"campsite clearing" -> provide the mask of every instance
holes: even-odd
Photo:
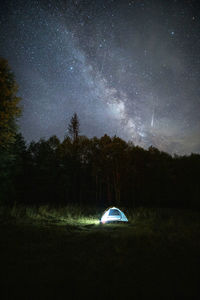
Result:
[[[41,299],[59,299],[72,293],[74,299],[79,299],[85,295],[89,297],[109,299],[121,299],[125,297],[129,299],[146,299],[154,297],[154,299],[197,299],[199,286],[200,241],[199,237],[200,227],[200,220],[197,224],[198,216],[195,212],[186,218],[180,211],[175,218],[167,216],[161,218],[139,217],[126,224],[75,224],[60,225],[53,222],[19,222],[15,219],[9,220],[1,220],[0,233],[1,239],[0,254],[2,279],[1,284],[6,294],[3,299],[15,299],[20,295],[21,299],[30,299],[34,298]]]

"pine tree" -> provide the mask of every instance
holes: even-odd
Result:
[[[0,57],[0,149],[7,149],[10,144],[14,143],[15,139],[16,131],[16,119],[20,114],[21,110],[18,105],[20,98],[16,96],[18,89],[17,84],[16,84],[14,76],[7,62],[4,58]]]
[[[16,119],[20,114],[20,109],[18,105],[20,98],[16,96],[18,89],[14,76],[8,65],[8,61],[1,57],[0,58],[0,202],[9,202],[13,197],[14,192],[13,183],[13,170],[16,160],[16,156],[15,152],[14,145],[17,133]]]
[[[79,132],[79,127],[80,125],[77,114],[75,112],[74,115],[72,117],[68,126],[68,130],[69,134],[73,140],[74,143],[78,138]]]

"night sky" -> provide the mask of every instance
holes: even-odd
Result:
[[[100,137],[106,133],[112,136],[116,135],[137,145],[147,148],[151,145],[170,153],[187,154],[200,151],[200,6],[199,1],[172,0],[148,1],[105,0],[89,1],[66,1],[62,0],[51,1],[3,0],[0,5],[0,55],[7,59],[16,76],[16,80],[19,86],[19,94],[22,98],[23,114],[19,121],[20,130],[28,142],[56,135],[62,140],[67,133],[67,126],[74,111],[79,115],[81,134],[90,137],[96,136]]]

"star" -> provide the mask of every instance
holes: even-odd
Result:
[[[199,82],[200,78],[199,65],[200,42],[199,37],[200,20],[195,14],[195,0],[189,4],[184,1],[162,1],[156,6],[153,0],[133,1],[69,1],[69,5],[64,5],[64,1],[31,1],[20,1],[10,0],[8,6],[1,2],[0,7],[1,12],[0,16],[1,56],[7,58],[19,86],[19,95],[22,99],[23,113],[19,121],[19,128],[27,142],[43,137],[47,138],[54,134],[62,140],[66,133],[67,124],[75,111],[79,116],[82,134],[88,137],[117,134],[126,141],[130,140],[137,145],[147,148],[151,145],[170,152],[178,151],[185,154],[195,151],[200,152],[200,144],[198,134],[200,130],[199,113],[200,109],[199,94]],[[184,135],[184,139],[179,138]]]

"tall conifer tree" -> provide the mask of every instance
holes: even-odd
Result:
[[[74,113],[74,115],[72,117],[68,126],[68,130],[69,134],[73,140],[74,143],[77,139],[79,134],[79,129],[80,125],[78,117],[76,113]]]
[[[8,148],[10,144],[11,144],[15,141],[16,129],[16,119],[20,114],[21,110],[18,104],[20,99],[17,95],[18,87],[15,80],[14,75],[11,70],[7,62],[4,58],[0,57],[0,149],[4,149]]]

